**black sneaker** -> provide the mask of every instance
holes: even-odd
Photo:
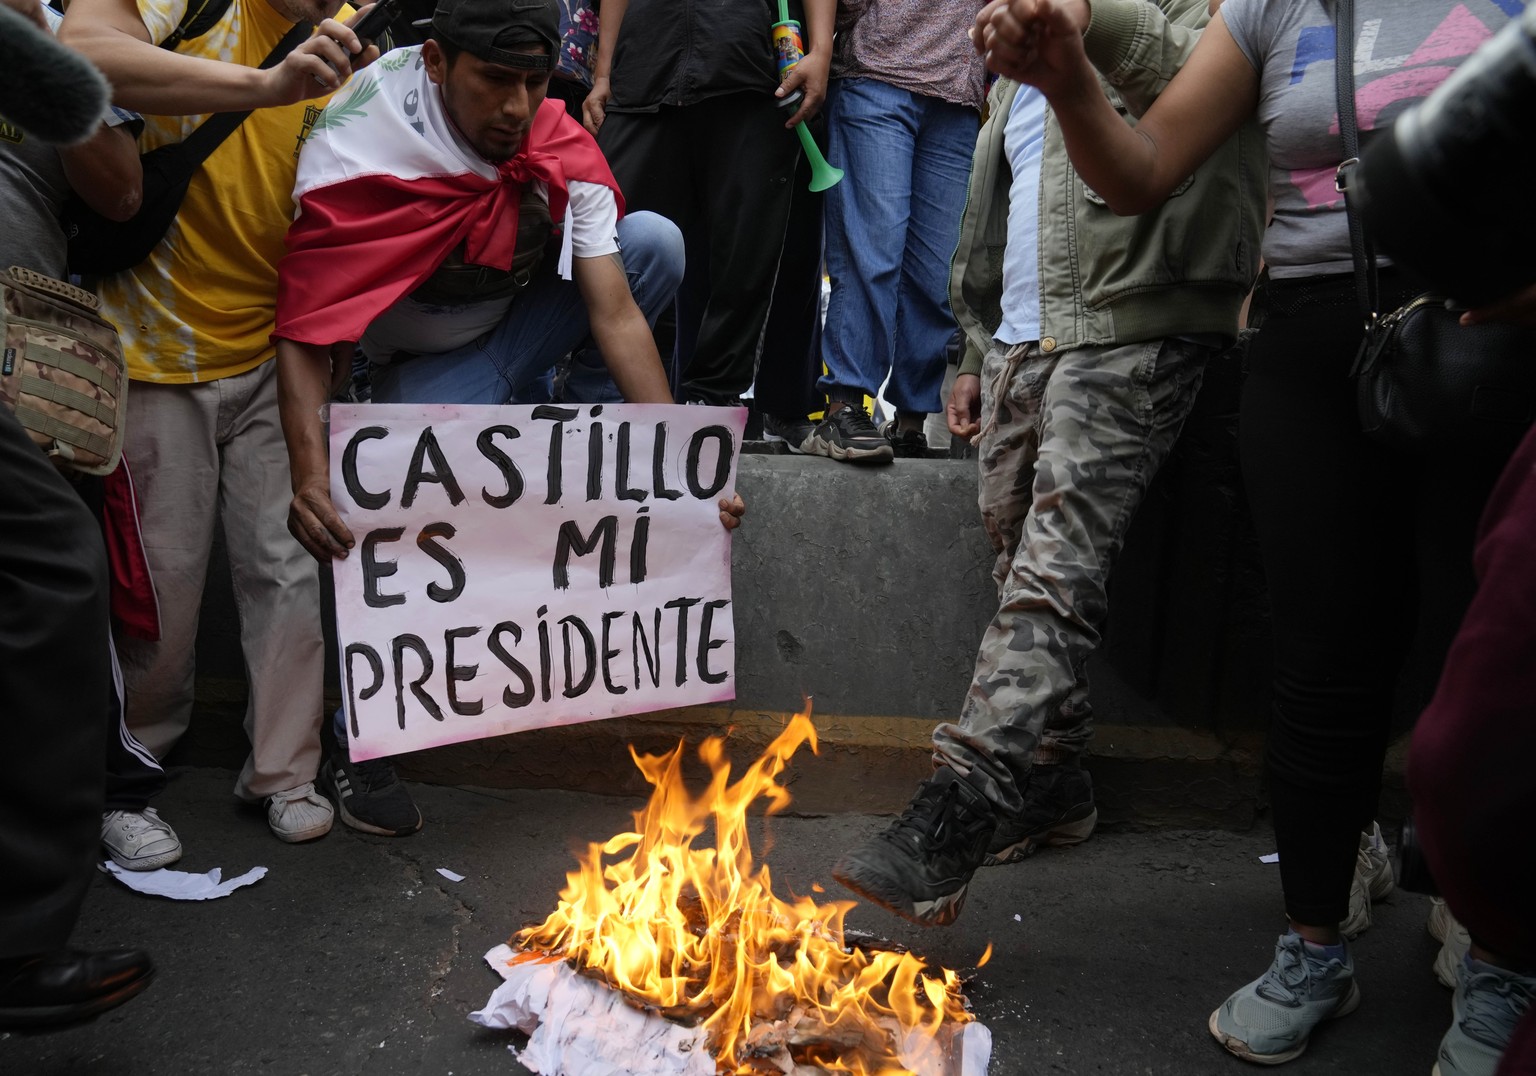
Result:
[[[863,463],[890,463],[894,457],[892,446],[875,426],[867,411],[859,404],[848,404],[833,412],[816,425],[804,447],[805,452],[829,457],[836,460]]]
[[[364,832],[383,836],[400,837],[419,831],[423,824],[421,815],[404,786],[398,780],[391,764],[385,758],[351,763],[343,746],[321,768],[319,779],[322,790],[335,801],[342,820],[349,827]]]
[[[808,454],[813,451],[809,446],[810,440],[816,429],[817,424],[802,416],[781,416],[765,414],[763,420],[764,440],[783,442],[792,453]]]
[[[970,877],[982,862],[995,826],[994,810],[982,794],[950,768],[943,767],[921,785],[911,804],[886,830],[843,856],[832,873],[848,889],[904,918],[924,926],[950,925],[962,910]]]
[[[929,458],[929,446],[925,433],[921,430],[903,430],[898,428],[897,421],[893,419],[881,425],[880,430],[882,434],[891,444],[895,458]]]
[[[992,866],[1018,862],[1035,853],[1040,847],[1074,845],[1087,839],[1095,828],[1097,817],[1093,796],[1091,776],[1078,765],[1037,765],[1032,767],[1024,793],[1024,807],[1019,817],[1000,819],[989,845],[983,865]]]

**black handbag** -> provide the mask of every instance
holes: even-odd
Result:
[[[1366,332],[1352,370],[1361,428],[1368,436],[1399,449],[1419,453],[1458,453],[1482,449],[1511,450],[1536,418],[1536,331],[1513,325],[1489,323],[1463,327],[1443,295],[1423,293],[1391,312],[1381,314],[1375,253],[1359,214],[1349,205],[1349,177],[1359,158],[1359,138],[1355,105],[1353,0],[1337,0],[1335,14],[1337,104],[1345,158],[1338,171],[1337,186],[1345,200],[1358,297]]]
[[[139,211],[127,221],[114,221],[101,215],[72,193],[61,212],[60,223],[67,238],[67,261],[71,273],[98,277],[132,268],[145,260],[165,236],[177,214],[192,179],[205,160],[235,131],[251,111],[216,113],[204,121],[185,140],[161,146],[140,156],[143,172],[143,193]],[[309,24],[295,25],[259,65],[264,70],[276,65],[313,32]]]

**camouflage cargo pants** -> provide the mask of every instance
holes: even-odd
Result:
[[[1034,343],[991,348],[982,369],[979,506],[997,555],[994,570],[1000,605],[980,644],[973,678],[958,723],[944,723],[934,731],[934,761],[965,774],[1003,814],[1018,814],[1030,765],[1077,757],[1092,734],[1085,662],[1098,644],[1107,606],[1105,584],[1131,519],[1158,467],[1167,457],[1190,410],[1213,347],[1172,339],[1046,354]]]

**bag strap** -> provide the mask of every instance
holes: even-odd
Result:
[[[1354,74],[1354,0],[1335,0],[1334,13],[1336,96],[1338,117],[1344,157],[1336,172],[1336,190],[1343,196],[1348,224],[1357,298],[1368,331],[1379,315],[1379,285],[1375,253],[1360,217],[1350,203],[1350,178],[1359,161],[1360,152]]]
[[[251,114],[251,110],[224,112],[213,114],[201,124],[181,143],[186,153],[189,170],[195,171],[239,126]],[[313,34],[313,26],[307,23],[299,23],[294,26],[277,44],[258,67],[262,70],[271,69]]]
[[[210,31],[226,13],[232,0],[191,0],[181,19],[168,38],[160,43],[159,47],[174,51],[182,41],[194,39]]]

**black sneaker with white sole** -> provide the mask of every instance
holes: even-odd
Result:
[[[970,878],[983,861],[996,824],[993,808],[983,795],[953,770],[943,766],[920,786],[910,806],[884,831],[845,854],[832,871],[835,878],[852,891],[902,917],[923,926],[950,925],[962,910]]]
[[[929,458],[929,445],[923,429],[900,429],[896,419],[890,419],[879,427],[881,433],[891,443],[895,458],[918,459]]]
[[[322,767],[319,778],[322,790],[334,800],[343,822],[351,828],[371,834],[395,837],[406,836],[421,830],[423,823],[422,816],[405,788],[399,781],[390,763],[385,758],[353,763],[342,746]]]
[[[836,460],[859,463],[890,463],[894,457],[892,445],[881,433],[863,407],[857,404],[847,404],[830,413],[815,426],[803,450],[809,454],[823,455]]]
[[[1000,819],[989,845],[984,865],[991,866],[1019,862],[1044,847],[1066,846],[1081,843],[1091,835],[1096,825],[1097,813],[1094,802],[1091,776],[1078,765],[1037,765],[1032,767],[1024,792],[1024,808],[1018,817]]]
[[[764,414],[763,419],[764,440],[783,442],[792,453],[807,454],[812,451],[809,444],[818,424],[803,416],[783,416]]]

